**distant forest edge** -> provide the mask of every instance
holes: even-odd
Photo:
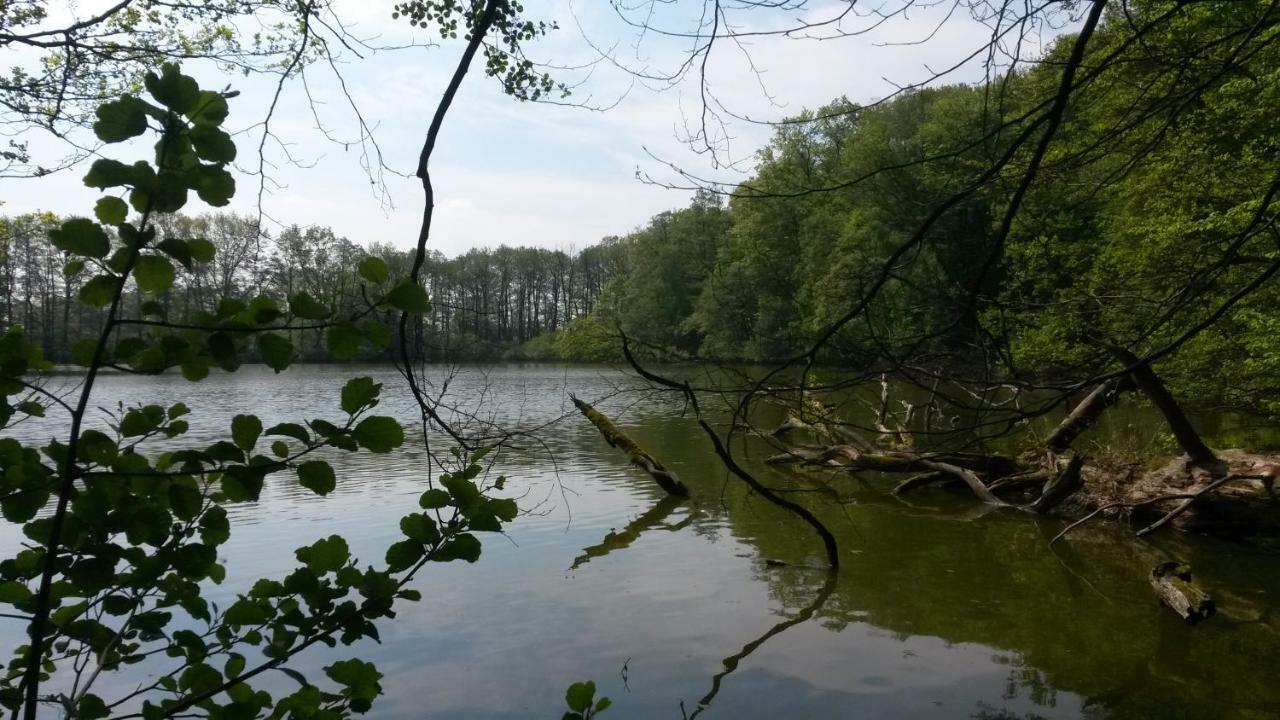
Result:
[[[1105,347],[1137,338],[1155,347],[1172,328],[1188,327],[1280,255],[1280,232],[1274,227],[1231,244],[1257,212],[1280,151],[1280,65],[1271,49],[1240,70],[1169,114],[1132,117],[1153,82],[1164,82],[1160,62],[1139,52],[1090,80],[1063,119],[1055,143],[1006,238],[996,236],[1023,167],[1013,161],[996,177],[982,176],[1023,131],[1029,108],[1053,86],[1070,43],[1060,41],[1037,63],[1004,78],[999,98],[979,87],[958,85],[906,92],[864,109],[841,100],[778,127],[751,179],[720,194],[701,189],[688,207],[659,214],[635,232],[574,252],[515,247],[474,250],[455,258],[432,255],[422,276],[434,307],[416,330],[430,359],[614,360],[620,356],[616,328],[675,357],[763,362],[802,353],[856,302],[911,231],[965,186],[981,186],[951,205],[857,321],[822,343],[819,364],[861,368],[897,357],[954,368],[998,366],[1015,378],[1054,373]],[[212,262],[181,271],[167,304],[174,312],[189,313],[263,293],[285,300],[300,290],[344,314],[359,306],[356,260],[365,252],[384,258],[395,277],[406,272],[409,255],[381,242],[363,247],[322,227],[291,227],[261,238],[252,217],[218,214],[162,219],[163,235],[208,238],[217,250]],[[1276,412],[1280,406],[1280,289],[1275,277],[1162,363],[1161,372],[1183,398]],[[55,358],[68,359],[75,341],[98,328],[97,311],[72,301],[83,279],[46,240],[53,215],[28,215],[0,219],[0,324],[22,324]],[[1088,153],[1100,130],[1115,127],[1149,138],[1127,150]],[[293,342],[305,359],[322,357],[320,333],[294,332]],[[1199,275],[1205,258],[1225,258],[1206,281]],[[133,292],[128,307],[144,311]],[[1168,298],[1189,288],[1195,297]],[[1116,41],[1103,31],[1103,48]]]

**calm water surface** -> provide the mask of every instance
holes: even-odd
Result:
[[[1046,544],[1063,523],[983,510],[943,491],[920,493],[909,506],[884,495],[891,482],[840,477],[831,493],[774,473],[767,478],[817,510],[838,535],[845,565],[836,581],[804,565],[821,565],[821,547],[805,526],[749,494],[726,475],[691,422],[657,398],[617,397],[599,405],[691,485],[693,502],[671,502],[573,410],[568,392],[589,400],[609,395],[628,379],[608,368],[525,365],[466,371],[452,383],[460,400],[486,390],[485,413],[508,425],[538,425],[568,415],[541,435],[548,445],[497,459],[525,513],[504,536],[488,536],[480,562],[430,567],[418,584],[425,598],[382,627],[382,643],[306,654],[301,669],[356,655],[377,661],[386,693],[370,715],[377,718],[557,718],[563,710],[563,689],[574,680],[591,679],[615,702],[607,718],[858,718],[1280,718],[1280,616],[1280,557],[1248,546],[1173,536],[1142,544],[1106,527],[1083,529],[1050,551]],[[395,521],[415,506],[429,472],[420,450],[385,456],[338,456],[339,489],[327,498],[314,498],[283,476],[270,479],[259,503],[233,506],[233,536],[221,553],[232,574],[213,594],[226,599],[255,577],[282,575],[296,565],[292,550],[334,532],[347,536],[355,554],[374,561],[399,534]],[[195,411],[190,439],[217,438],[237,412],[259,413],[265,423],[336,416],[340,384],[353,374],[369,374],[388,386],[380,412],[413,417],[396,373],[384,368],[302,367],[278,376],[255,367],[193,385],[176,378],[104,377],[96,404],[187,402]],[[1220,615],[1192,630],[1156,605],[1144,576],[1154,561],[1170,555],[1189,560],[1219,600]],[[46,439],[61,430],[48,418],[6,431],[25,440]],[[11,555],[20,537],[9,527],[0,530],[0,549]],[[1149,422],[1130,418],[1132,434],[1159,432]],[[6,646],[17,641],[10,626],[0,638]]]

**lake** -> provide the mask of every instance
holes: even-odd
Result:
[[[381,643],[311,652],[298,663],[303,670],[355,655],[377,662],[386,692],[369,716],[379,718],[559,718],[568,684],[591,678],[614,703],[604,718],[1091,718],[1280,718],[1280,615],[1280,556],[1253,546],[1167,534],[1143,542],[1114,527],[1091,525],[1049,548],[1064,522],[976,507],[970,499],[941,490],[922,491],[907,504],[886,495],[893,481],[838,475],[827,488],[760,468],[761,476],[818,512],[839,539],[843,566],[834,582],[820,569],[823,549],[806,525],[767,504],[726,473],[695,424],[669,396],[624,392],[597,405],[691,486],[691,502],[668,501],[650,477],[629,466],[572,407],[569,392],[589,402],[638,385],[633,378],[604,366],[511,365],[463,369],[450,388],[460,403],[484,395],[483,415],[508,426],[547,426],[519,451],[504,451],[495,463],[524,512],[503,535],[487,534],[479,563],[429,566],[416,584],[424,598],[381,626]],[[292,475],[271,477],[258,503],[231,506],[233,535],[221,552],[231,573],[213,595],[225,600],[252,578],[280,576],[296,565],[292,550],[335,532],[348,537],[354,554],[374,562],[399,535],[396,520],[415,506],[429,472],[420,448],[389,455],[334,455],[338,490],[321,499],[298,487]],[[194,410],[187,442],[220,438],[237,412],[256,412],[265,423],[337,416],[338,392],[345,378],[364,373],[387,385],[379,412],[411,419],[415,411],[392,368],[297,367],[281,375],[253,367],[191,385],[178,377],[105,376],[94,404],[187,402]],[[1145,577],[1155,558],[1187,559],[1219,602],[1219,615],[1192,629],[1157,604]],[[4,431],[28,441],[63,433],[52,416]],[[1158,433],[1151,416],[1128,416],[1128,433]],[[4,526],[0,546],[11,556],[20,534]],[[11,620],[0,627],[5,647],[18,640]]]

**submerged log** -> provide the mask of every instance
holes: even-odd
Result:
[[[672,495],[683,497],[689,497],[689,490],[678,477],[626,435],[606,416],[587,403],[581,401],[571,395],[571,400],[583,415],[594,424],[609,444],[626,452],[632,464],[643,469],[651,475],[663,490]]]
[[[1189,624],[1195,624],[1204,620],[1213,615],[1216,609],[1213,601],[1205,591],[1192,581],[1190,569],[1186,564],[1169,560],[1158,565],[1151,571],[1150,583],[1162,604],[1170,608]]]

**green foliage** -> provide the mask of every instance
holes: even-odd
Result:
[[[389,339],[387,308],[423,312],[427,295],[419,285],[401,280],[384,299],[343,318],[303,290],[289,296],[288,312],[274,297],[228,298],[181,319],[169,296],[179,275],[216,260],[215,245],[203,237],[158,236],[155,216],[182,208],[191,189],[209,204],[224,204],[233,190],[224,166],[236,153],[221,125],[227,110],[224,96],[203,90],[174,65],[146,75],[147,99],[131,96],[103,105],[98,114],[98,139],[113,144],[154,130],[159,135],[153,162],[124,163],[101,158],[88,170],[88,185],[127,192],[130,203],[109,196],[96,203],[95,216],[115,232],[87,218],[47,224],[50,244],[68,258],[69,276],[93,266],[97,274],[80,285],[81,301],[104,310],[96,332],[76,344],[75,359],[89,368],[76,405],[51,407],[35,382],[49,366],[40,347],[15,325],[0,336],[0,428],[17,418],[69,411],[70,435],[37,448],[0,437],[0,509],[6,522],[21,526],[27,542],[0,563],[0,601],[6,613],[34,616],[35,643],[17,647],[0,682],[0,704],[21,716],[29,687],[69,718],[106,718],[123,696],[97,678],[130,673],[137,662],[172,663],[169,669],[110,684],[112,688],[139,687],[131,697],[145,719],[194,714],[215,718],[343,718],[368,712],[382,689],[378,669],[360,658],[334,662],[315,680],[286,669],[302,686],[290,694],[274,696],[254,686],[254,676],[317,644],[346,645],[378,636],[377,622],[394,616],[396,603],[417,601],[422,595],[406,585],[427,562],[477,561],[483,547],[474,533],[498,531],[517,516],[514,500],[491,498],[476,484],[484,452],[457,454],[459,472],[445,475],[425,511],[416,508],[399,522],[402,536],[388,547],[382,568],[359,560],[341,535],[325,537],[295,551],[298,566],[281,580],[262,579],[244,586],[233,601],[221,608],[205,599],[206,588],[228,577],[217,555],[234,530],[226,505],[257,500],[269,475],[296,473],[298,484],[321,496],[334,492],[339,480],[330,461],[319,457],[358,452],[389,453],[405,444],[404,428],[394,417],[368,414],[380,401],[383,386],[367,377],[352,378],[335,398],[335,418],[275,424],[267,429],[255,414],[235,414],[225,437],[211,443],[186,440],[192,409],[180,404],[121,407],[96,428],[90,416],[97,370],[108,364],[140,374],[177,369],[196,382],[216,366],[232,372],[254,353],[277,372],[287,370],[295,355],[291,322],[311,320],[338,330],[338,351]],[[123,298],[132,285],[147,296],[139,311],[157,320],[134,333]],[[366,281],[379,285],[391,279],[385,262],[365,260],[356,271]],[[87,657],[100,669],[87,677],[78,670]]]
[[[566,692],[565,701],[570,711],[563,715],[562,720],[589,720],[608,709],[613,704],[608,697],[595,698],[596,688],[595,683],[591,681],[573,683]]]

